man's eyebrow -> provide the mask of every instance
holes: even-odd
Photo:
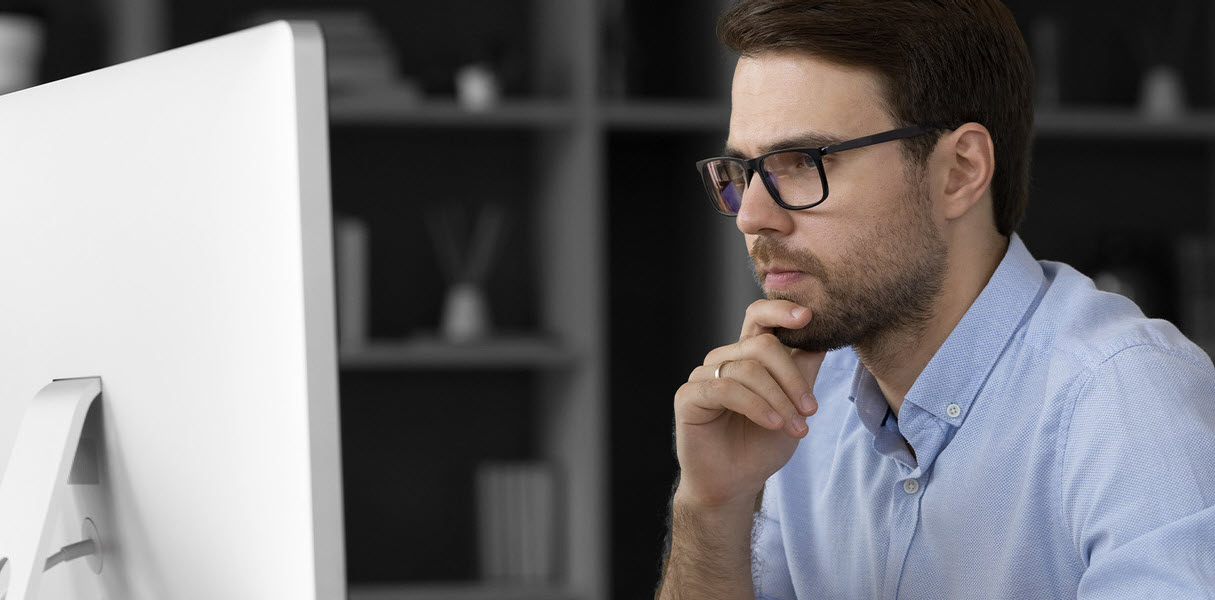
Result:
[[[842,137],[822,132],[808,132],[772,142],[760,147],[757,154],[749,157],[737,149],[727,145],[723,151],[723,156],[738,158],[750,158],[773,151],[800,148],[819,148],[846,141]]]

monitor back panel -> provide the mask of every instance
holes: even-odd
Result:
[[[337,402],[323,48],[316,26],[279,22],[0,97],[0,402],[0,473],[7,461],[21,416],[36,393],[55,378],[101,376],[102,484],[71,496],[56,528],[56,544],[78,541],[78,515],[89,513],[97,522],[106,556],[100,577],[79,560],[47,573],[44,597],[130,599],[300,599],[344,597]]]

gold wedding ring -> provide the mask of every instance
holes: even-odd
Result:
[[[721,371],[725,364],[732,362],[732,360],[721,361],[714,371],[714,378],[721,378]]]

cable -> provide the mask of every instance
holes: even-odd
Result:
[[[66,546],[58,552],[48,558],[45,564],[44,571],[48,570],[60,563],[95,554],[97,550],[97,546],[94,540],[89,539]],[[0,600],[5,600],[1,596]]]

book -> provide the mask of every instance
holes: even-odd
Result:
[[[552,582],[556,572],[556,486],[552,468],[542,461],[487,461],[477,467],[475,478],[476,505],[477,509],[479,574],[483,581],[541,586]]]
[[[349,216],[335,220],[335,254],[337,290],[338,334],[340,349],[358,348],[364,345],[367,339],[369,283],[369,237],[367,225],[361,220]]]

